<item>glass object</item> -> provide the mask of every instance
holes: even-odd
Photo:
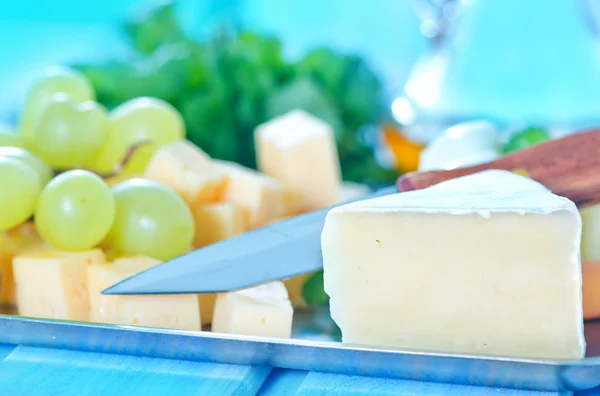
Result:
[[[422,124],[412,134],[427,140],[441,131],[442,126],[465,120],[483,118],[507,125],[545,125],[557,130],[574,130],[600,124],[600,50],[593,22],[591,4],[585,1],[563,1],[541,2],[514,0],[461,0],[458,15],[433,43],[432,50],[417,63],[405,87],[406,97],[397,99],[392,110],[396,118],[403,124]],[[438,127],[426,129],[425,125]]]

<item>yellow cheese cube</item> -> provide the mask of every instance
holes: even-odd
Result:
[[[189,204],[208,203],[219,201],[224,186],[225,175],[215,167],[210,157],[199,148],[187,140],[181,140],[160,147],[153,156],[145,171],[144,176],[148,179],[153,180],[173,189]]]
[[[202,326],[211,324],[213,319],[215,305],[216,299],[217,294],[213,293],[207,293],[203,294],[198,294],[198,301],[200,306],[201,318],[201,322]]]
[[[312,274],[306,274],[288,279],[284,281],[291,303],[294,308],[305,308],[309,306],[304,299],[303,292],[303,288],[305,283]]]
[[[301,110],[294,110],[257,127],[255,133],[258,166],[260,171],[278,181],[291,190],[296,194],[296,203],[298,211],[308,211],[318,209],[332,205],[338,202],[341,182],[341,174],[339,161],[333,129],[325,122]]]
[[[368,186],[363,184],[351,182],[344,182],[341,187],[339,201],[340,203],[345,202],[363,197],[371,192],[371,188]]]
[[[239,204],[247,210],[250,229],[258,228],[283,215],[285,211],[285,195],[284,190],[280,183],[253,170],[234,163],[223,161],[215,161],[218,168],[227,175],[227,182],[223,195],[224,201],[234,202]]]
[[[88,292],[86,276],[88,266],[103,263],[105,259],[103,252],[99,249],[95,249],[81,252],[66,252],[51,249],[38,251],[16,256],[13,261],[13,268],[16,291],[17,308],[20,315],[35,317],[69,320],[86,321],[89,317],[89,309]]]
[[[101,295],[102,290],[125,279],[160,263],[161,262],[148,257],[138,256],[117,259],[111,263],[104,262],[91,265],[88,270],[88,283],[90,299],[90,320],[94,322],[168,328],[186,330],[200,330],[200,310],[197,295]]]
[[[14,283],[12,267],[12,262],[14,251],[12,242],[9,239],[7,235],[1,235],[0,238],[0,304],[14,304]]]
[[[7,305],[15,305],[15,289],[12,265],[12,261],[15,255],[50,247],[46,243],[41,240],[36,231],[32,222],[26,222],[0,235],[0,304]]]
[[[201,205],[191,208],[195,222],[195,230],[194,247],[199,248],[217,242],[246,231],[247,227],[247,217],[244,209],[241,205],[231,202],[225,202],[223,203]]]
[[[282,282],[277,281],[238,291],[217,294],[212,327],[213,332],[284,338],[289,338],[291,334],[293,311],[285,286]]]

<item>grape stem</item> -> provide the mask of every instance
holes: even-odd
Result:
[[[125,168],[134,155],[138,150],[144,146],[152,144],[152,141],[150,139],[137,142],[130,146],[122,160],[115,168],[114,170],[108,173],[101,173],[92,171],[104,179],[107,179],[118,176]],[[71,170],[72,169],[63,169],[61,170],[55,170],[54,172],[55,176],[64,172]]]

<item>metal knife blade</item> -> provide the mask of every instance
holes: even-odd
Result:
[[[181,294],[223,292],[247,287],[277,279],[283,279],[319,270],[322,266],[320,237],[326,215],[330,208],[326,208],[299,216],[230,238],[176,258],[140,273],[104,290],[102,294]],[[387,187],[361,198],[369,199],[398,192],[395,187]]]

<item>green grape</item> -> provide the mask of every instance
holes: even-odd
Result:
[[[329,297],[324,290],[324,284],[323,271],[319,271],[314,273],[311,277],[307,279],[303,287],[303,295],[304,299],[309,305],[314,306],[320,306],[328,303]]]
[[[53,175],[53,171],[44,161],[34,154],[25,149],[17,147],[0,147],[0,157],[6,157],[18,160],[28,166],[35,171],[39,178],[40,184],[42,187],[49,182]]]
[[[27,95],[20,122],[20,130],[26,140],[28,140],[38,114],[54,94],[59,93],[64,93],[70,97],[74,103],[80,103],[95,99],[93,88],[87,79],[81,73],[66,68],[52,67],[45,70],[44,75],[34,83]]]
[[[17,159],[4,157],[0,157],[0,199],[0,232],[16,226],[22,223],[32,216],[42,187],[38,176],[34,170]]]
[[[546,141],[550,139],[549,133],[545,129],[531,127],[524,130],[512,136],[504,147],[504,153],[506,154],[523,149],[527,148]]]
[[[133,179],[114,185],[112,191],[116,204],[116,214],[114,223],[107,239],[108,243],[123,253],[144,255],[161,260],[167,260],[187,252],[191,245],[194,234],[194,224],[191,212],[182,199],[174,192],[160,184],[143,179]]]
[[[24,141],[23,136],[19,133],[17,133],[7,126],[0,124],[0,147],[24,147]]]
[[[64,94],[60,93],[53,96],[42,110],[33,126],[28,146],[31,150],[37,154],[53,168],[60,169],[79,167],[90,164],[103,147],[107,136],[109,122],[107,112],[104,107],[93,101],[89,101],[77,104]]]
[[[128,163],[127,170],[134,173],[142,172],[145,168],[155,150],[161,145],[185,138],[185,127],[182,117],[176,109],[166,102],[153,98],[145,97],[131,100],[123,104],[111,112],[107,139],[99,155],[91,165],[97,170],[104,173],[113,171],[121,162],[131,147],[142,142],[148,142],[137,150]]]
[[[60,174],[48,183],[41,193],[35,211],[35,226],[40,236],[47,242],[59,249],[70,251],[77,251],[89,249],[98,245],[107,235],[113,223],[115,215],[115,203],[109,187],[100,177],[90,172],[82,170],[72,170]]]

